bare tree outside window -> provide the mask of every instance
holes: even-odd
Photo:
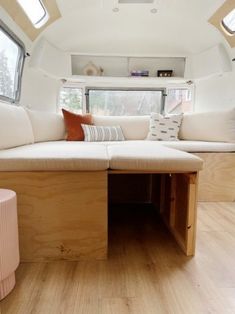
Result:
[[[81,88],[71,87],[62,87],[60,91],[59,100],[59,107],[70,111],[78,114],[82,113],[82,90]]]
[[[3,29],[0,24],[0,97],[7,100],[14,101],[18,100],[19,96],[20,81],[23,61],[24,55],[24,47],[17,43],[17,42],[10,34],[8,35],[7,31]]]
[[[13,98],[13,82],[12,78],[8,65],[8,60],[5,54],[5,51],[1,51],[0,54],[0,94],[10,98]]]
[[[162,102],[162,90],[109,90],[89,89],[89,112],[96,115],[122,116],[148,115],[152,112],[161,112]]]

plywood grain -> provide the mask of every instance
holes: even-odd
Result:
[[[92,259],[93,258],[101,259],[106,258],[107,250],[107,172],[11,172],[6,173],[0,172],[0,188],[6,188],[14,190],[17,194],[18,200],[19,230],[21,261],[39,261]]]
[[[229,201],[227,202],[235,201],[235,153],[196,153],[195,155],[203,159],[204,163],[203,171],[200,171],[199,178],[199,195],[198,197],[199,201]]]
[[[186,255],[190,256],[195,254],[196,232],[197,210],[197,173],[192,173],[188,174],[161,174],[161,186],[153,184],[152,198],[154,206],[158,209],[165,223]],[[156,202],[154,195],[160,195],[160,201]],[[157,180],[159,175],[153,175],[153,182]]]

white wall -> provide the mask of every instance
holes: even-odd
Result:
[[[196,86],[195,111],[199,112],[206,111],[210,111],[227,109],[235,107],[235,71],[225,74],[216,77],[212,77],[208,79],[202,80],[196,82]]]
[[[22,88],[21,94],[20,105],[26,106],[34,109],[48,111],[55,111],[56,109],[57,95],[60,83],[54,79],[47,77],[41,72],[36,72],[29,67],[29,58],[26,58],[25,63],[23,75]],[[32,42],[22,31],[2,8],[0,6],[0,19],[25,43],[26,51],[30,53],[32,49]]]
[[[61,83],[57,80],[48,77],[42,73],[29,68],[26,64],[23,78],[22,91],[21,97],[20,104],[27,107],[31,109],[43,111],[56,111],[58,93]]]

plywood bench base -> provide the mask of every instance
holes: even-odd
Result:
[[[103,259],[107,258],[107,172],[102,172],[0,172],[0,188],[6,188],[14,190],[17,194],[18,204],[20,248],[21,261],[39,261],[62,260]]]
[[[127,174],[118,171],[106,172],[79,172],[0,172],[0,188],[13,189],[17,194],[18,204],[20,251],[21,261],[27,262],[62,260],[107,259],[108,228],[108,214],[107,210],[108,204],[108,176]],[[152,189],[150,194],[151,200],[158,207],[164,220],[186,255],[194,255],[195,249],[196,212],[197,173],[149,174]],[[130,174],[130,176],[135,175],[141,176],[145,173]]]
[[[156,206],[162,216],[165,223],[173,235],[175,239],[183,251],[188,257],[195,254],[196,231],[197,209],[197,173],[185,173],[183,174],[172,174],[152,175],[152,201]]]
[[[198,197],[199,201],[220,202],[231,202],[235,201],[235,153],[196,153],[194,154],[204,160],[203,170],[200,172],[199,179],[199,186]]]

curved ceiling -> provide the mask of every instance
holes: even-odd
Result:
[[[153,4],[118,4],[118,0],[56,0],[60,9],[62,17],[46,29],[43,34],[50,42],[62,50],[74,53],[99,54],[148,55],[174,55],[185,56],[193,53],[197,53],[223,41],[221,34],[211,25],[207,22],[210,17],[224,2],[224,0],[155,0]],[[150,12],[154,7],[158,10],[155,14]],[[118,9],[118,12],[113,12],[114,7]]]

